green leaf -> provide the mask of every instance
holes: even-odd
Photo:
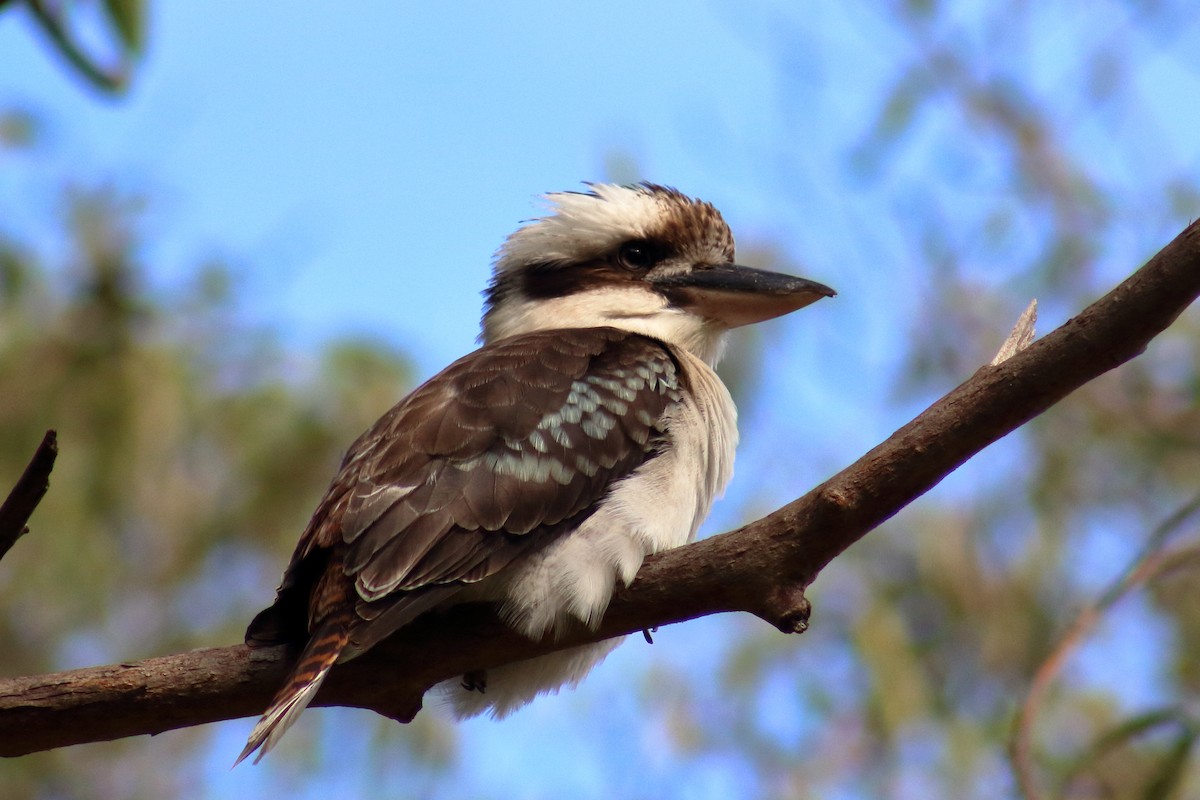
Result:
[[[105,8],[127,51],[131,54],[140,54],[144,41],[145,6],[142,0],[105,0]]]
[[[1195,727],[1185,726],[1162,761],[1160,770],[1149,783],[1144,794],[1145,800],[1169,800],[1179,786],[1189,762],[1189,757],[1199,731]]]
[[[1152,777],[1141,796],[1147,800],[1168,800],[1183,776],[1191,749],[1199,732],[1183,710],[1177,707],[1166,707],[1147,712],[1130,718],[1096,738],[1092,744],[1066,771],[1061,784],[1065,788],[1077,777],[1111,751],[1130,744],[1133,740],[1168,726],[1174,726],[1180,729],[1170,749],[1162,759],[1160,771]]]
[[[1124,744],[1128,741],[1163,726],[1177,724],[1185,720],[1180,709],[1172,707],[1150,711],[1133,717],[1098,737],[1089,750],[1090,756],[1095,757]]]

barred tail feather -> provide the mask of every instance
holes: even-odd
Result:
[[[254,752],[259,751],[254,760],[256,764],[270,751],[313,699],[330,669],[336,662],[349,641],[349,627],[347,619],[337,616],[324,621],[313,634],[288,678],[252,731],[245,747],[235,762],[235,767]]]

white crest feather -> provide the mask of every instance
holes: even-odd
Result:
[[[563,192],[549,193],[543,196],[551,213],[528,223],[509,236],[496,255],[496,272],[502,272],[534,261],[573,260],[602,252],[626,239],[646,236],[658,226],[667,210],[666,197],[645,186],[623,186],[611,184],[589,184],[589,192]]]

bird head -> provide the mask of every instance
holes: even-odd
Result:
[[[509,236],[496,255],[492,282],[487,290],[481,339],[486,342],[537,330],[608,326],[647,335],[686,349],[711,364],[720,356],[727,330],[789,313],[835,293],[830,288],[810,280],[737,265],[734,261],[734,240],[717,208],[664,186],[647,183],[630,186],[591,183],[587,191],[546,194],[551,213],[528,223]]]

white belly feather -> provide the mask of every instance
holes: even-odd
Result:
[[[629,585],[647,555],[691,542],[715,498],[722,493],[731,476],[737,439],[736,410],[726,388],[707,364],[685,352],[677,352],[692,390],[667,423],[670,446],[615,486],[599,508],[576,531],[478,586],[477,598],[502,602],[502,614],[513,627],[536,640],[576,620],[595,627],[609,603],[617,578]],[[538,695],[576,684],[620,642],[621,637],[596,644],[573,648],[488,671],[486,692],[464,690],[457,681],[447,681],[438,688],[459,716],[473,716],[488,711],[499,718],[522,706]]]

